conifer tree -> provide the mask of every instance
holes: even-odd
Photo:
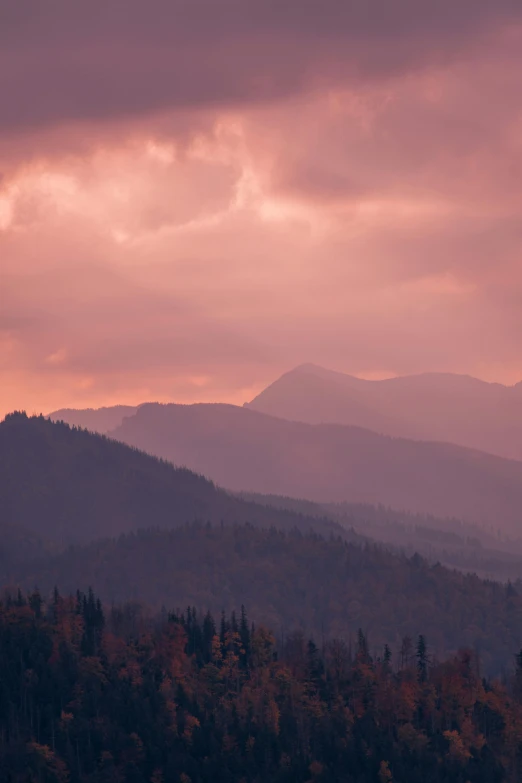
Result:
[[[420,682],[424,683],[427,679],[428,659],[426,642],[424,637],[421,633],[418,638],[416,654],[417,660],[417,666],[418,678]]]

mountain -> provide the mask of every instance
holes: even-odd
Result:
[[[104,434],[118,426],[122,421],[125,416],[131,416],[137,411],[138,406],[117,405],[110,407],[102,407],[98,409],[73,409],[67,408],[58,410],[51,413],[47,417],[53,421],[63,421],[71,426],[80,427],[93,432]]]
[[[9,583],[15,573],[24,563],[43,559],[61,550],[55,544],[33,531],[8,523],[0,516],[0,586]]]
[[[253,400],[245,404],[247,408],[282,418],[314,424],[337,423],[364,427],[386,435],[424,440],[446,441],[513,459],[522,459],[522,383],[511,387],[496,383],[487,383],[465,375],[434,373],[371,381],[327,370],[307,363],[287,373],[270,385]]]
[[[9,582],[15,564],[58,552],[71,541],[84,541],[147,527],[171,527],[198,519],[216,522],[244,522],[287,529],[314,530],[360,542],[373,540],[382,542],[390,549],[411,555],[418,551],[430,560],[477,573],[485,578],[517,580],[522,577],[522,540],[498,536],[456,519],[434,518],[360,504],[313,503],[309,501],[265,495],[233,497],[202,477],[167,464],[107,438],[43,419],[14,415],[0,425],[0,500],[3,513],[0,518],[0,583]]]
[[[156,607],[163,604],[173,607],[193,603],[219,611],[247,604],[254,620],[268,622],[277,629],[300,627],[316,634],[347,637],[363,626],[375,644],[399,643],[401,636],[426,632],[434,651],[445,653],[465,644],[480,650],[485,668],[498,671],[522,644],[522,585],[503,586],[428,563],[416,554],[412,559],[383,549],[319,514],[307,516],[294,509],[276,508],[232,496],[206,479],[102,436],[45,419],[18,413],[9,415],[0,425],[0,506],[4,530],[16,532],[1,572],[3,582],[51,591],[56,584],[62,590],[86,589],[90,585],[109,601],[139,600]],[[270,441],[275,436],[269,425],[282,421],[226,405],[226,432],[233,432],[231,416],[247,417],[251,433],[260,429]],[[190,413],[204,416],[204,433],[211,433],[213,416],[224,406],[186,406]],[[169,435],[164,416],[172,406],[143,407],[127,423],[145,414],[159,417],[160,431]],[[312,432],[319,428],[284,421],[286,439],[295,427]],[[308,452],[303,440],[291,443],[294,455]],[[222,465],[228,463],[230,454],[225,445],[218,453]],[[258,450],[257,469],[264,469],[267,454]],[[24,540],[33,540],[33,550],[23,554]]]
[[[214,522],[248,522],[265,526],[314,528],[327,534],[348,535],[343,527],[327,519],[307,518],[294,512],[266,507],[231,496],[203,477],[183,468],[179,468],[104,437],[84,430],[72,429],[64,423],[54,423],[43,417],[28,417],[22,413],[9,414],[0,425],[0,499],[1,521],[9,530],[28,531],[34,536],[64,544],[74,541],[87,541],[102,536],[116,535],[139,528],[156,527],[172,527],[199,519]]]
[[[300,628],[320,639],[355,637],[359,628],[363,628],[375,650],[387,642],[397,650],[403,637],[425,634],[434,653],[441,655],[453,653],[462,645],[480,651],[482,666],[488,671],[498,672],[522,646],[522,599],[517,586],[506,586],[430,564],[417,555],[406,559],[374,545],[360,546],[337,539],[326,540],[314,535],[256,528],[246,525],[217,527],[195,524],[166,531],[139,531],[118,538],[70,548],[59,556],[21,567],[19,581],[30,590],[36,583],[46,595],[57,585],[62,593],[92,588],[108,603],[140,601],[152,609],[198,606],[213,613],[229,612],[244,604],[254,622],[268,624],[279,634]]]
[[[361,428],[328,424],[312,425],[275,418],[246,408],[220,404],[175,405],[145,404],[110,434],[116,439],[204,474],[230,490],[285,495],[321,502],[349,501],[359,503],[382,504],[409,511],[461,518],[518,535],[522,535],[522,462],[502,458],[447,443],[425,442],[388,437]]]

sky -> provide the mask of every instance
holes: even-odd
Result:
[[[147,401],[224,401],[243,404],[284,371],[306,361],[371,379],[430,371],[459,372],[512,385],[522,379],[522,4],[516,0],[193,0],[97,0],[86,3],[0,0],[0,416],[13,409],[40,411]]]

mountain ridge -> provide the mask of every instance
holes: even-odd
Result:
[[[119,425],[126,415],[132,415],[137,411],[140,406],[117,405],[113,406],[103,406],[99,408],[89,408],[83,409],[67,408],[57,409],[46,416],[53,421],[62,421],[72,426],[80,426],[85,429],[103,434]]]
[[[234,497],[203,476],[183,467],[178,467],[105,436],[73,428],[64,423],[55,423],[43,417],[29,417],[22,413],[15,413],[7,416],[0,424],[0,505],[3,525],[23,529],[59,544],[90,541],[100,536],[116,535],[151,526],[170,528],[196,520],[233,523],[239,521],[290,528],[301,525],[307,530],[313,528],[343,536],[351,536],[347,529],[325,517],[322,521],[272,509]]]
[[[239,406],[200,403],[194,405],[146,404],[111,433],[111,437],[202,473],[230,490],[292,496],[319,502],[355,502],[388,505],[396,509],[459,518],[521,533],[522,483],[522,462],[443,442],[418,441],[382,435],[360,427],[334,424],[315,425],[278,418]]]
[[[512,459],[522,460],[522,382],[511,386],[483,381],[468,375],[445,373],[428,373],[377,380],[368,380],[330,370],[311,364],[304,364],[283,374],[249,402],[245,403],[246,408],[287,419],[311,424],[334,423],[361,426],[382,434],[419,440],[431,440],[449,442]]]

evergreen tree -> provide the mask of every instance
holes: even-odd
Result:
[[[427,679],[428,663],[427,649],[426,642],[424,637],[421,633],[418,638],[416,654],[417,660],[417,669],[419,681],[424,683]]]

